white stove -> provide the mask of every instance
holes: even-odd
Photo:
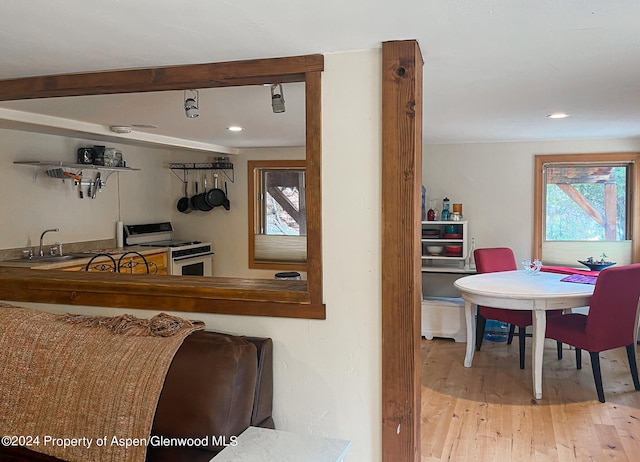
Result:
[[[182,241],[172,239],[173,227],[170,222],[133,225],[124,225],[125,245],[130,246],[162,247],[167,248],[168,268],[168,273],[172,275],[193,276],[212,276],[212,244],[198,241]]]

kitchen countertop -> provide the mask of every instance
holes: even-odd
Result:
[[[87,255],[81,257],[68,260],[58,261],[44,261],[30,260],[26,258],[18,260],[14,259],[8,260],[0,260],[0,266],[5,267],[13,267],[37,269],[57,269],[72,266],[76,266],[88,263],[91,258],[100,253],[106,253],[111,255],[116,261],[123,253],[134,251],[143,255],[150,255],[165,252],[169,249],[162,247],[132,246],[128,246],[123,248],[107,248],[75,253],[70,253],[70,255]],[[99,257],[94,262],[107,261],[109,257]]]

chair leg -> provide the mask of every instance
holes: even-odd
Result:
[[[522,327],[518,328],[519,351],[519,361],[520,369],[524,369],[525,363],[525,345],[526,333],[526,329]]]
[[[480,351],[485,331],[486,322],[486,318],[478,312],[477,316],[476,329],[476,343],[475,347],[476,351]]]
[[[563,359],[562,342],[558,341],[557,342],[557,356],[558,360],[559,360]]]
[[[600,365],[599,356],[599,352],[590,352],[592,369],[598,398],[601,403],[604,403],[605,401],[602,382]]]
[[[582,369],[582,364],[581,357],[582,359],[581,353],[581,349],[577,348],[576,349],[576,366],[578,370]]]
[[[634,385],[635,390],[640,390],[640,382],[638,376],[638,370],[636,361],[635,350],[635,344],[631,344],[626,346],[627,354]]]
[[[508,337],[507,343],[508,345],[512,344],[512,342],[515,332],[515,327],[517,327],[513,324],[510,324],[509,332]],[[519,327],[519,333],[522,328]]]

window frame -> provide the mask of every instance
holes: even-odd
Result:
[[[268,262],[255,259],[255,251],[256,249],[254,236],[257,232],[257,228],[261,221],[261,204],[258,200],[258,194],[260,190],[261,176],[261,171],[268,169],[292,169],[305,171],[305,184],[307,175],[306,168],[306,162],[303,160],[251,160],[247,161],[248,181],[248,265],[250,269],[281,270],[307,271],[307,263],[284,262]],[[307,189],[305,185],[305,203]]]
[[[545,234],[546,188],[544,173],[545,165],[553,163],[580,165],[614,163],[629,163],[628,211],[627,222],[629,239],[631,240],[631,259],[633,263],[640,262],[640,239],[635,238],[640,229],[640,213],[634,211],[640,189],[638,174],[638,167],[640,160],[640,153],[623,153],[556,154],[535,155],[534,182],[534,209],[532,253],[533,258],[542,259],[542,248]]]

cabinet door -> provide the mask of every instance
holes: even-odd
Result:
[[[106,258],[98,258],[93,261],[88,271],[93,272],[115,272],[114,265],[112,261],[105,257]],[[85,271],[88,261],[86,261],[80,265],[74,264],[68,266],[56,268],[65,271]]]
[[[145,256],[149,265],[149,270],[150,274],[167,274],[167,256],[166,252],[160,252],[162,253],[153,254]],[[143,262],[140,266],[141,271],[145,271]]]
[[[166,255],[165,251],[160,253],[144,255],[147,264],[146,266],[144,261],[140,256],[134,255],[128,256],[120,262],[119,271],[124,274],[147,274],[147,265],[148,265],[148,274],[166,274]]]
[[[147,274],[147,269],[142,258],[136,255],[126,256],[120,263],[120,273],[127,274]],[[150,254],[144,256],[149,266],[149,274],[168,274],[167,269],[167,255],[165,251],[161,252]],[[66,271],[85,271],[86,263],[79,265],[76,264],[64,267],[57,268]],[[102,259],[96,259],[93,264],[94,268],[89,271],[100,271],[101,269],[97,267],[102,261]],[[112,266],[111,262],[105,258],[103,262],[107,265]],[[113,255],[117,264],[120,255]],[[111,271],[111,268],[105,268],[104,271]]]

